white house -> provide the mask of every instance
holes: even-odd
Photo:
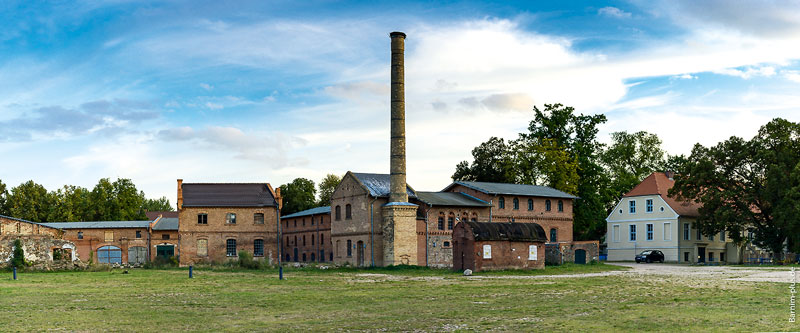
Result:
[[[695,203],[680,202],[668,196],[669,189],[673,187],[674,181],[669,174],[658,172],[650,175],[623,197],[607,218],[607,228],[606,241],[609,261],[632,261],[637,253],[646,250],[661,250],[665,256],[665,261],[685,263],[707,262],[742,263],[742,249],[734,245],[724,232],[709,236],[702,235],[694,225],[700,205]]]

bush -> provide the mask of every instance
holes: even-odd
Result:
[[[10,264],[14,267],[22,268],[26,266],[26,263],[24,257],[24,251],[22,248],[21,240],[17,238],[14,242],[14,247],[13,256]]]
[[[172,256],[167,258],[163,257],[156,257],[155,260],[145,262],[142,267],[148,269],[159,268],[178,267],[178,261],[176,257]]]
[[[262,266],[261,262],[253,259],[252,255],[246,251],[238,251],[238,265],[243,268],[252,269],[260,269]]]

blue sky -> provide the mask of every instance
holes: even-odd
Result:
[[[50,2],[46,3],[0,2],[0,157],[0,179],[12,187],[31,178],[52,190],[66,184],[92,187],[100,177],[129,177],[151,197],[167,196],[174,202],[177,177],[189,182],[267,181],[276,186],[302,176],[318,182],[326,173],[388,172],[389,31],[407,32],[406,54],[408,157],[408,180],[417,190],[438,190],[446,186],[457,162],[470,158],[470,149],[493,135],[511,139],[527,127],[533,106],[561,102],[585,113],[605,113],[610,121],[601,127],[601,139],[607,142],[610,132],[646,130],[660,135],[669,153],[688,153],[694,143],[713,144],[734,135],[752,137],[760,126],[776,116],[800,122],[800,1],[763,2],[691,1],[544,2],[492,2],[190,1],[157,2],[133,1]]]

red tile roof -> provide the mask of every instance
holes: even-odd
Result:
[[[649,195],[660,195],[665,202],[678,214],[682,216],[690,216],[695,217],[699,215],[698,210],[701,206],[701,204],[692,202],[678,201],[673,198],[668,196],[668,192],[674,185],[674,180],[667,177],[665,173],[660,172],[656,172],[647,177],[630,191],[623,196],[625,197],[629,197]]]

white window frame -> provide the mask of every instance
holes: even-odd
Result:
[[[684,227],[683,232],[683,236],[684,240],[691,240],[691,227],[690,223],[684,223],[683,225]]]
[[[646,213],[653,213],[654,211],[654,204],[653,199],[646,199]]]
[[[637,236],[636,225],[634,224],[630,224],[629,227],[629,242],[634,242],[637,240]]]
[[[653,241],[654,239],[654,224],[652,223],[647,223],[646,226],[646,240],[649,241]]]
[[[671,241],[671,222],[665,222],[663,225],[663,230],[664,234],[663,236],[663,240],[667,241]]]
[[[490,259],[492,258],[491,249],[491,245],[487,244],[484,244],[483,247],[483,259]]]
[[[724,237],[726,237],[725,230],[724,230],[720,232],[720,241],[725,242],[726,242],[726,238]]]
[[[613,225],[612,226],[612,236],[613,242],[620,242],[620,226],[619,224],[615,224]]]
[[[528,260],[534,261],[538,260],[538,246],[536,245],[529,245],[529,256]]]
[[[629,214],[635,214],[636,212],[636,201],[634,200],[629,200]]]

